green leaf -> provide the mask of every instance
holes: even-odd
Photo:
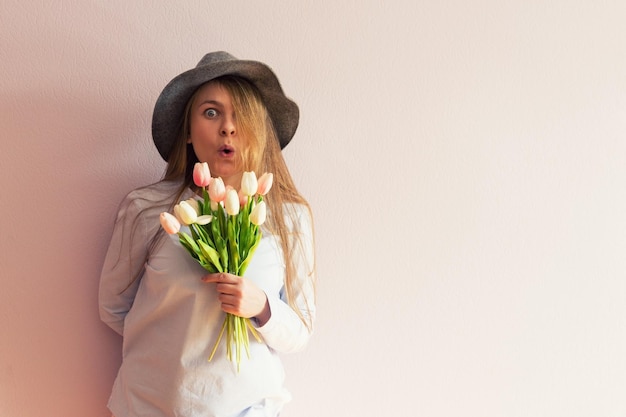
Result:
[[[222,265],[220,261],[220,257],[218,253],[215,249],[204,242],[198,241],[200,247],[202,252],[213,264],[216,268],[218,272],[224,272]]]
[[[239,267],[239,276],[243,276],[252,258],[252,256],[256,250],[261,240],[261,235],[257,233],[256,240],[254,243],[250,248],[246,257],[242,259],[241,263]]]
[[[211,212],[210,201],[208,191],[206,187],[204,187],[203,190],[203,204],[204,208],[202,212],[202,214],[207,215],[214,214]]]
[[[207,243],[211,246],[215,246],[209,234],[208,229],[209,231],[208,225],[196,225],[197,227],[197,232],[201,240]]]
[[[200,229],[204,228],[200,225],[195,223],[190,225],[189,224],[190,229],[192,232],[192,237],[196,240],[202,239],[202,230]]]
[[[228,217],[225,211],[223,206],[220,204],[218,204],[218,216],[217,214],[218,220],[219,232],[218,232],[220,236],[227,236],[226,229],[226,224],[225,224]]]
[[[218,235],[215,239],[215,243],[216,243],[215,247],[218,252],[220,257],[222,261],[222,265],[227,266],[229,258],[228,251],[226,246],[226,242],[222,237]]]
[[[212,262],[204,260],[198,260],[201,266],[206,270],[211,273],[215,273],[220,272],[214,265]]]
[[[197,255],[200,251],[199,247],[197,245],[193,239],[188,235],[186,233],[180,232],[179,235],[179,240],[182,245],[193,255],[191,256]]]
[[[198,200],[199,214],[200,215],[204,214],[204,202],[202,200]]]
[[[227,238],[229,242],[236,242],[237,240],[237,236],[235,232],[235,225],[234,220],[231,216],[227,224]]]

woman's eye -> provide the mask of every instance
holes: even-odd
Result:
[[[217,116],[217,112],[216,110],[211,108],[212,109],[206,109],[204,113],[207,117],[212,118]]]

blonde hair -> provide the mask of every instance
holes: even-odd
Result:
[[[296,277],[295,251],[305,251],[295,211],[288,209],[294,204],[304,205],[312,219],[310,205],[297,190],[282,154],[278,139],[271,119],[259,92],[253,84],[243,78],[232,76],[224,76],[208,82],[217,83],[229,92],[235,111],[238,132],[246,141],[246,146],[241,155],[242,168],[246,171],[254,171],[258,175],[270,171],[274,176],[274,185],[265,198],[268,209],[268,216],[264,228],[278,237],[285,261],[285,289],[288,302],[309,330],[313,330],[310,314],[304,315],[296,304],[295,295],[304,284],[315,288],[314,269],[308,272],[307,277]],[[191,105],[195,99],[195,93],[187,103],[183,119],[180,123],[178,137],[171,150],[163,181],[183,181],[170,203],[170,209],[179,201],[187,188],[197,188],[193,182],[193,165],[198,161],[191,145],[186,142],[190,131],[190,117]],[[161,229],[151,242],[149,253],[156,248],[163,234]],[[304,300],[308,314],[315,300]]]

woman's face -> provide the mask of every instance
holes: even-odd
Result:
[[[227,185],[239,188],[243,170],[241,152],[245,144],[237,129],[233,105],[229,92],[217,83],[209,82],[199,89],[194,100],[191,105],[190,114],[190,135],[187,142],[192,144],[195,153],[199,161],[208,163],[212,177],[221,177]]]

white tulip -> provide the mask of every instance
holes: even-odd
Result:
[[[229,189],[226,194],[225,205],[225,209],[228,214],[233,216],[238,214],[240,209],[240,205],[239,198],[237,191],[233,189]]]
[[[257,226],[261,225],[265,222],[266,218],[267,209],[266,208],[266,203],[263,201],[261,201],[253,208],[250,214],[250,221]]]

